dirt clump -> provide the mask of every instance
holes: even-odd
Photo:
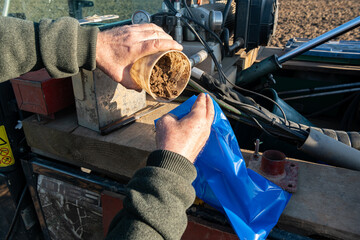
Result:
[[[159,60],[155,65],[152,71],[150,78],[150,85],[151,91],[159,97],[165,99],[171,99],[179,95],[179,88],[182,88],[179,85],[179,81],[181,81],[184,76],[184,72],[189,71],[186,67],[187,67],[182,59],[171,53],[168,53],[159,59]]]

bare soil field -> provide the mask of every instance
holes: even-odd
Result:
[[[360,16],[360,0],[279,0],[279,11],[278,24],[276,33],[271,42],[271,46],[283,47],[290,38],[314,38],[356,17]],[[360,27],[355,29],[340,37],[336,40],[360,40]]]

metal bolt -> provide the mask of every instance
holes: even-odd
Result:
[[[256,160],[258,160],[260,158],[259,149],[261,143],[259,139],[256,139],[254,143],[255,145],[255,151],[253,155],[253,159]]]

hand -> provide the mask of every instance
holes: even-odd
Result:
[[[140,25],[132,25],[114,28],[110,30],[98,33],[96,52],[96,59],[97,67],[99,68],[117,82],[130,89],[141,90],[137,84],[132,79],[130,75],[130,70],[133,63],[138,59],[144,56],[156,53],[160,51],[175,50],[183,50],[182,46],[175,41],[159,27],[153,24],[142,24]]]
[[[191,112],[180,120],[177,120],[175,116],[168,114],[164,115],[156,124],[156,138],[157,146],[159,149],[172,151],[185,157],[193,163],[197,156],[204,146],[210,134],[212,124],[214,117],[214,108],[212,100],[209,95],[206,95],[202,93],[198,97],[192,108]]]

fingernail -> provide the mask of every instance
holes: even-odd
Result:
[[[206,99],[206,95],[204,93],[200,93],[202,94],[199,94],[198,98],[200,99],[198,100],[205,101]]]
[[[177,44],[179,49],[183,49],[183,46],[181,44]]]

